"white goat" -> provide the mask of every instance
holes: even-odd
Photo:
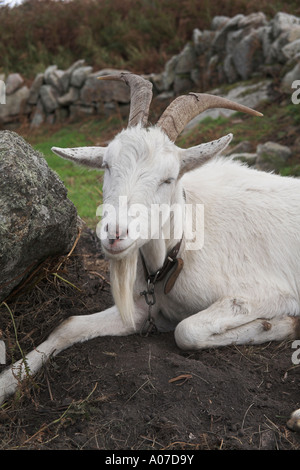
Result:
[[[203,110],[214,107],[228,108],[258,116],[260,113],[222,98],[205,94],[191,94],[177,98],[165,111],[155,126],[146,127],[152,95],[151,83],[130,73],[106,78],[124,80],[131,88],[131,106],[128,128],[115,137],[107,148],[93,147],[70,149],[52,148],[56,154],[89,167],[105,169],[103,191],[104,203],[120,211],[121,217],[113,221],[108,212],[104,214],[106,237],[102,241],[103,251],[110,260],[111,282],[115,305],[107,310],[90,315],[71,317],[60,325],[46,340],[27,356],[27,364],[33,375],[47,358],[78,342],[105,335],[127,335],[154,327],[161,331],[175,329],[175,338],[179,348],[196,349],[236,344],[254,344],[296,337],[300,330],[300,181],[251,169],[228,158],[213,158],[226,148],[232,138],[231,134],[212,142],[202,144],[185,150],[177,147],[174,142],[187,123]],[[165,237],[167,227],[173,235],[175,228],[175,216],[163,221],[160,228],[161,236],[153,235],[151,239],[133,236],[130,223],[135,217],[123,218],[125,196],[130,210],[135,204],[143,204],[149,211],[154,204],[184,208],[201,204],[205,209],[193,219],[193,226],[205,231],[202,249],[190,249],[185,224],[180,235]],[[16,390],[18,378],[25,376],[24,364],[20,361],[0,375],[0,396],[2,401]],[[300,426],[299,409],[298,415],[294,415],[294,429]]]

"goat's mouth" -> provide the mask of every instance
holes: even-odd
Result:
[[[120,259],[125,257],[132,249],[136,244],[136,243],[135,239],[134,241],[128,245],[124,246],[123,244],[109,245],[111,244],[103,243],[102,241],[102,247],[105,254],[110,258],[116,258]]]

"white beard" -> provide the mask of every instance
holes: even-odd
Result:
[[[120,313],[124,323],[129,326],[134,326],[134,314],[135,308],[133,296],[133,289],[136,277],[138,251],[136,250],[124,258],[115,260],[110,258],[110,275],[112,294],[116,305]]]

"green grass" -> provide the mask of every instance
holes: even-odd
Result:
[[[80,123],[70,123],[59,129],[54,130],[49,126],[44,126],[34,132],[28,131],[20,132],[27,141],[37,150],[43,154],[50,168],[56,172],[65,185],[68,191],[68,197],[75,205],[80,216],[87,224],[90,228],[95,229],[99,219],[96,215],[97,208],[102,201],[102,185],[103,171],[91,170],[83,166],[75,164],[56,155],[51,151],[51,147],[57,147],[68,148],[84,146],[96,146],[94,145],[106,146],[107,143],[125,124],[118,115],[107,119],[100,119],[96,118],[84,120]]]
[[[34,148],[41,152],[44,156],[50,168],[56,172],[65,185],[68,190],[68,197],[73,202],[77,209],[80,216],[91,228],[95,228],[97,221],[96,214],[96,210],[102,199],[102,171],[90,170],[84,167],[63,159],[56,155],[51,150],[51,146],[64,147],[76,147],[93,145],[87,135],[80,132],[70,126],[53,133],[50,137],[45,137],[43,141],[33,144]]]
[[[292,129],[299,127],[300,113],[300,108],[292,104],[288,104],[279,107],[277,103],[274,104],[264,103],[257,109],[263,113],[263,117],[253,117],[240,113],[236,113],[229,118],[220,117],[215,119],[209,117],[200,122],[199,125],[179,140],[180,145],[185,147],[212,140],[229,133],[233,133],[233,137],[232,146],[246,140],[253,144],[253,149],[255,149],[257,144],[272,140],[284,145],[288,145],[288,130],[290,134]]]
[[[230,145],[232,147],[243,141],[247,141],[251,144],[252,152],[256,151],[257,145],[270,141],[276,142],[289,147],[293,147],[293,143],[297,140],[299,133],[298,131],[300,122],[300,105],[291,104],[288,100],[279,106],[278,103],[262,103],[257,110],[263,112],[263,117],[254,117],[245,115],[240,113],[236,113],[229,118],[220,117],[215,120],[209,117],[205,119],[195,128],[178,140],[178,145],[184,148],[199,144],[201,142],[207,142],[218,138],[229,133],[233,133],[233,139]],[[280,173],[284,176],[300,176],[300,156],[296,145],[296,151],[292,153],[292,157],[285,168],[280,169]]]

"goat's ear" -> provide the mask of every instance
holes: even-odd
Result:
[[[100,169],[102,165],[104,152],[105,152],[105,147],[88,147],[68,148],[64,148],[52,147],[51,149],[54,153],[63,158],[88,167]]]
[[[222,152],[228,145],[232,139],[233,135],[229,134],[219,139],[193,147],[186,149],[180,151],[180,155],[181,159],[180,164],[179,178],[187,172],[195,169],[207,162],[208,160]]]

